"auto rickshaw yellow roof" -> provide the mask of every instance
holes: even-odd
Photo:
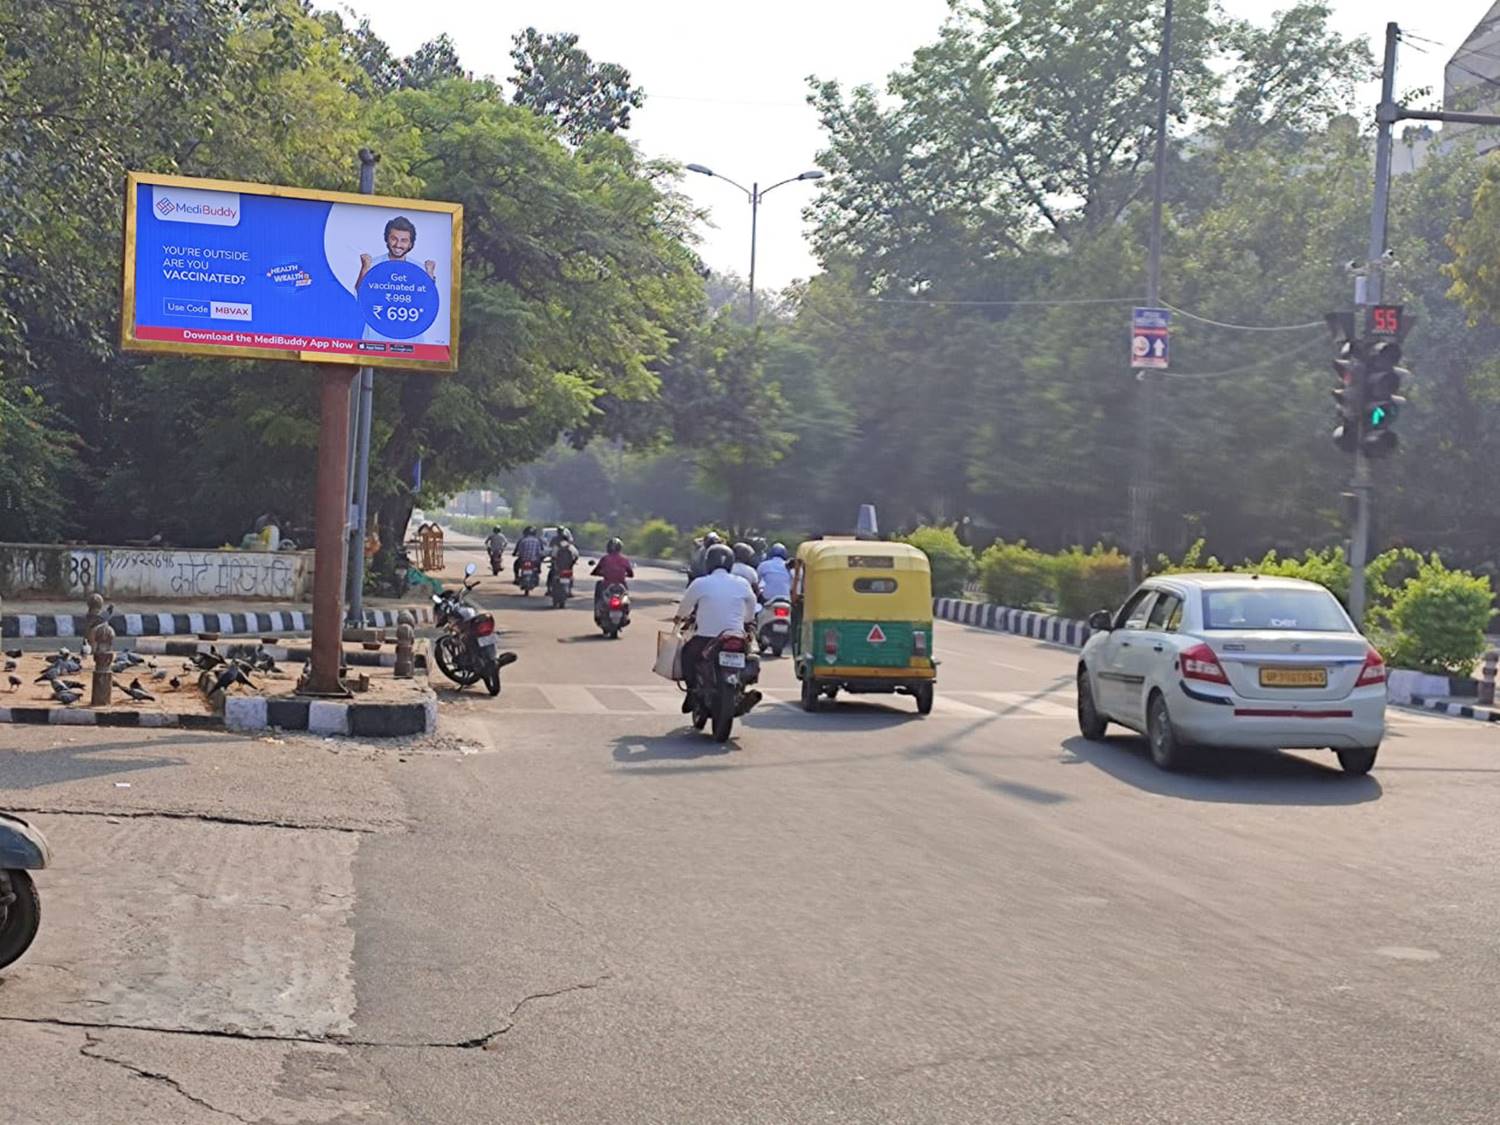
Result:
[[[798,559],[811,570],[827,566],[840,566],[844,568],[861,569],[858,561],[862,558],[876,558],[893,560],[894,565],[878,564],[883,569],[929,569],[929,564],[925,553],[909,544],[891,541],[866,540],[849,537],[839,537],[804,541],[798,549]]]

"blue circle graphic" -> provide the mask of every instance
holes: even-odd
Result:
[[[358,299],[365,322],[383,336],[395,339],[408,339],[421,335],[435,322],[439,311],[439,297],[436,284],[420,263],[407,261],[385,261],[371,266],[359,288]]]

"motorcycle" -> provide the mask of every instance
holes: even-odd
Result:
[[[494,617],[468,603],[467,594],[478,583],[472,576],[478,568],[471,562],[465,568],[465,580],[461,590],[445,590],[433,596],[435,624],[446,631],[434,643],[434,656],[440,671],[461,688],[482,680],[491,696],[498,695],[501,689],[500,670],[517,659],[515,652],[499,652]]]
[[[700,731],[711,724],[711,734],[715,741],[723,743],[730,737],[734,719],[750,709],[745,696],[748,689],[759,681],[760,659],[751,649],[750,638],[742,633],[724,633],[705,647],[696,674],[691,716],[694,729]]]
[[[503,559],[503,548],[497,549],[491,549],[489,552],[489,559],[492,570],[492,576],[498,576],[502,567]]]
[[[784,598],[773,598],[762,606],[757,616],[756,633],[759,651],[762,656],[769,652],[779,659],[789,641],[790,630],[791,602]]]
[[[40,921],[40,896],[28,871],[46,868],[50,860],[50,850],[41,832],[20,818],[0,812],[0,970],[19,959],[27,950],[38,932]]]
[[[621,630],[629,624],[630,616],[630,600],[628,590],[623,584],[615,583],[606,586],[600,597],[596,599],[594,607],[594,619],[607,638],[618,639]]]
[[[548,591],[554,608],[563,608],[572,593],[573,583],[573,571],[570,567],[564,570],[554,570],[549,574]]]
[[[530,592],[538,586],[540,578],[540,563],[533,561],[521,561],[517,582],[524,596],[529,596]]]

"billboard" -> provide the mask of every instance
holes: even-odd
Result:
[[[127,176],[121,346],[128,350],[338,363],[453,372],[458,363],[462,208],[459,204],[138,173]]]

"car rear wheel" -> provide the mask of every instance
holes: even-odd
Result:
[[[1337,749],[1336,753],[1341,767],[1344,772],[1352,776],[1362,776],[1369,773],[1376,762],[1379,746],[1369,748]]]
[[[1187,764],[1188,748],[1181,742],[1173,726],[1165,698],[1159,692],[1152,695],[1148,708],[1148,737],[1152,760],[1160,768],[1167,771],[1181,770]]]
[[[1107,720],[1099,713],[1093,697],[1089,675],[1085,669],[1080,668],[1077,678],[1077,715],[1080,732],[1085,739],[1091,741],[1098,741],[1103,738],[1107,725]]]

